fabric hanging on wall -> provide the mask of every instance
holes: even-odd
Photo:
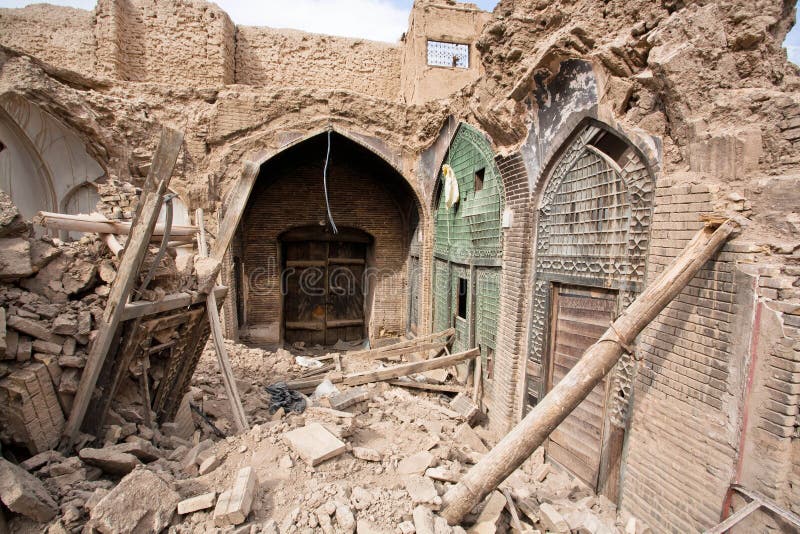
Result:
[[[459,201],[459,192],[458,183],[454,172],[451,166],[445,163],[442,167],[442,172],[445,179],[444,183],[445,195],[445,203],[447,208],[450,209]]]

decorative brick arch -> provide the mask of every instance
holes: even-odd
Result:
[[[580,124],[549,167],[538,193],[537,216],[534,245],[534,279],[529,333],[528,360],[541,366],[549,341],[550,288],[552,283],[565,283],[617,290],[620,309],[629,305],[641,291],[646,281],[646,263],[654,203],[655,181],[644,156],[633,144],[605,125],[591,119]],[[624,427],[631,395],[633,362],[628,354],[621,360],[613,379],[613,403],[610,407],[610,418],[615,425]],[[610,155],[594,144],[601,137],[616,142],[618,153]],[[545,383],[542,377],[528,377],[527,390],[544,394]]]

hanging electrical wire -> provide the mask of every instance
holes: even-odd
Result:
[[[332,216],[328,194],[327,183],[327,174],[329,163],[331,147],[331,136],[332,132],[329,128],[328,133],[327,142],[327,151],[323,174],[324,189],[327,213],[328,219],[330,223],[333,233],[337,235],[338,230]]]

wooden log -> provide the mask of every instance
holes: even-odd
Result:
[[[91,233],[118,235],[129,235],[132,230],[132,223],[126,222],[109,220],[101,215],[75,215],[47,212],[39,212],[37,221],[43,226],[53,229]],[[170,236],[173,241],[182,242],[191,242],[197,232],[197,228],[193,226],[183,226],[177,225],[171,227]],[[161,241],[165,229],[163,224],[155,224],[151,237],[153,241]]]
[[[582,357],[568,373],[535,407],[523,420],[519,423],[454,486],[444,495],[442,516],[452,525],[459,524],[466,515],[529,457],[573,410],[580,404],[613,367],[643,329],[677,296],[708,260],[712,258],[739,225],[729,219],[715,230],[711,225],[705,226],[654,283],[650,284],[610,327],[599,341],[586,350]]]
[[[122,315],[148,247],[161,208],[163,197],[167,190],[175,163],[183,142],[183,133],[164,127],[150,170],[152,180],[159,185],[144,197],[141,204],[141,216],[137,218],[136,222],[127,241],[116,277],[113,283],[102,319],[98,323],[98,333],[93,342],[73,403],[69,418],[64,428],[65,446],[74,441],[82,425],[99,376],[112,343],[117,335]]]
[[[115,257],[119,258],[121,255],[124,249],[123,245],[119,243],[114,234],[107,233],[103,234],[100,234],[100,236],[106,244],[109,249]]]
[[[226,392],[230,403],[234,422],[239,432],[245,432],[249,430],[246,415],[244,410],[224,343],[224,338],[215,295],[213,291],[209,291],[206,300],[206,308],[211,328],[211,333]],[[196,209],[196,223],[199,228],[198,242],[199,256],[204,257],[208,256],[203,219],[203,209]]]

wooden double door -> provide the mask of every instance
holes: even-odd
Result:
[[[550,320],[550,341],[548,355],[547,391],[557,385],[579,360],[585,351],[601,337],[615,318],[617,311],[617,293],[609,290],[558,284],[554,284],[551,295]],[[607,448],[609,429],[606,415],[609,395],[608,386],[610,380],[607,376],[592,391],[588,396],[551,434],[546,447],[548,457],[569,470],[597,492],[608,486],[601,479],[607,470],[603,468],[609,463],[608,453],[617,454]]]
[[[290,343],[302,341],[308,344],[333,345],[339,340],[348,341],[360,340],[366,336],[366,300],[367,282],[365,274],[371,238],[368,234],[355,229],[340,229],[337,234],[326,232],[324,228],[302,228],[287,232],[282,237],[283,275],[282,279],[283,301],[283,339]]]

